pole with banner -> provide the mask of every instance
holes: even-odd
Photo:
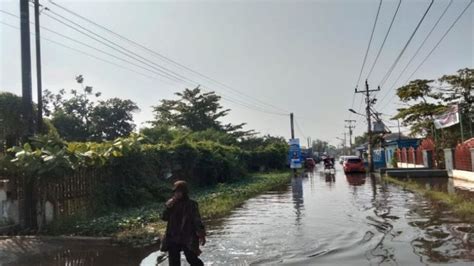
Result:
[[[289,140],[289,157],[288,155],[290,168],[296,171],[296,169],[302,168],[301,151],[300,143],[298,138],[293,138]]]

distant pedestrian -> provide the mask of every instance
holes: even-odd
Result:
[[[193,266],[204,265],[199,258],[201,251],[198,245],[204,245],[206,241],[205,236],[205,229],[203,224],[201,218],[197,202],[194,201],[189,198],[189,189],[186,181],[178,181],[174,183],[173,192],[173,197],[166,202],[166,208],[162,215],[162,219],[167,222],[166,232],[165,236],[162,240],[161,251],[167,251],[169,256],[169,266],[180,266],[180,253],[183,252],[188,262]]]

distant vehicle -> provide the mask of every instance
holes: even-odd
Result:
[[[310,169],[310,170],[315,168],[316,164],[315,160],[312,158],[306,158],[305,163],[305,167],[306,169]]]
[[[362,159],[356,156],[345,156],[345,158],[343,164],[343,169],[345,173],[365,172],[365,170],[364,163]]]
[[[334,161],[335,162],[334,158],[330,157],[327,157],[323,159],[324,167],[325,170],[328,170],[335,169],[335,165]]]

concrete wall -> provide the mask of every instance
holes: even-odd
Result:
[[[458,170],[454,169],[454,165],[453,150],[451,149],[444,149],[445,162],[446,168],[447,171],[449,176],[455,179],[457,179],[470,182],[474,182],[474,172],[472,171]],[[474,148],[473,148],[471,149],[470,150],[471,160],[473,163],[473,170],[474,168]]]
[[[409,163],[398,162],[398,164],[397,162],[398,168],[425,168],[425,165],[420,165]]]
[[[474,172],[470,171],[458,170],[454,169],[452,172],[452,177],[456,179],[464,180],[465,181],[474,182]]]
[[[15,224],[19,224],[19,209],[18,202],[19,201],[8,198],[8,180],[0,180],[0,219],[4,222],[11,222]]]

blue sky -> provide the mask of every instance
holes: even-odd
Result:
[[[348,119],[355,86],[379,2],[375,0],[296,1],[58,1],[56,2],[164,55],[253,97],[287,111],[294,112],[300,129],[296,131],[298,137],[309,136],[337,143],[336,137],[341,137],[344,130],[344,119]],[[81,73],[85,78],[85,83],[102,92],[104,98],[113,97],[129,98],[138,103],[142,111],[135,116],[138,125],[152,118],[151,106],[189,85],[147,78],[47,42],[42,41],[44,88],[54,91],[64,88],[68,89],[77,88],[74,77]],[[465,67],[474,67],[474,23],[473,6],[471,6],[440,46],[413,77],[433,79]],[[376,87],[404,45],[430,1],[426,0],[404,0],[388,40],[369,82],[370,86]],[[0,24],[0,90],[21,94],[20,36],[19,31]],[[289,137],[289,117],[260,112],[223,100],[224,105],[232,110],[226,122],[247,122],[249,127],[261,132]],[[383,96],[421,43],[449,1],[437,0],[434,4],[401,60],[379,95]],[[455,0],[446,15],[400,81],[405,81],[469,1]],[[375,57],[398,1],[384,0],[362,81]],[[41,25],[103,49],[107,48],[43,15]],[[232,100],[249,101],[241,97],[179,68],[173,70]],[[94,54],[104,58],[108,57],[43,30],[43,36]],[[20,13],[18,1],[0,0],[0,9],[16,14]],[[161,65],[172,68],[169,64],[141,50],[134,50]],[[366,128],[362,117],[352,116],[357,119],[355,134],[361,134]],[[19,26],[19,20],[0,13],[0,21]],[[394,101],[384,108],[384,113],[393,114],[398,106]],[[50,9],[71,18],[75,18],[43,0]],[[112,39],[113,37],[80,20],[76,21]],[[361,95],[356,95],[354,107],[359,110]],[[128,49],[134,47],[122,42]]]

